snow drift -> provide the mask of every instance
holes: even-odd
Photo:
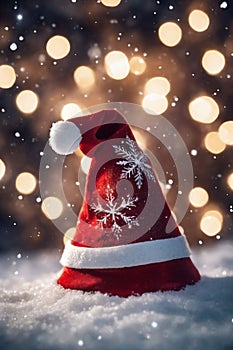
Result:
[[[160,349],[158,350],[176,349],[199,350],[204,349],[219,350],[233,349],[233,243],[218,243],[214,248],[201,248],[193,254],[195,262],[202,274],[202,280],[193,286],[189,286],[179,292],[149,293],[139,297],[134,296],[127,298],[111,297],[99,293],[91,294],[84,294],[79,291],[66,290],[56,284],[56,273],[60,268],[58,264],[60,255],[56,252],[44,252],[37,255],[25,256],[18,253],[14,256],[2,256],[0,260],[1,264],[0,281],[0,349],[26,349],[30,350],[39,349],[51,350],[68,349],[102,349],[125,350]]]

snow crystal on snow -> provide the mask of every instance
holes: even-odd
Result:
[[[12,256],[1,256],[0,261],[1,265],[0,276],[0,348],[9,350],[22,349],[32,350],[39,349],[52,350],[67,349],[72,350],[80,348],[85,349],[141,350],[145,349],[160,350],[180,349],[195,350],[209,349],[214,350],[233,349],[233,300],[232,296],[233,284],[233,243],[219,243],[212,248],[201,246],[193,256],[196,264],[202,273],[202,280],[194,286],[189,286],[179,292],[147,293],[139,297],[132,296],[128,298],[112,297],[98,293],[91,294],[73,290],[66,290],[56,284],[56,273],[60,269],[58,262],[60,255],[56,252],[44,252],[35,256],[23,254],[20,259],[16,258],[18,252]],[[18,271],[18,275],[14,275],[14,271]]]

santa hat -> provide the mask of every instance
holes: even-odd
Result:
[[[52,125],[50,136],[50,145],[55,152],[65,155],[73,153],[78,146],[85,155],[92,158],[90,169],[86,181],[85,193],[82,206],[78,218],[75,235],[71,241],[66,245],[60,262],[64,267],[57,282],[65,288],[75,289],[90,292],[98,291],[104,293],[126,297],[130,295],[140,295],[146,292],[150,292],[170,290],[178,290],[199,280],[200,276],[198,271],[190,259],[190,251],[185,236],[181,234],[163,195],[150,161],[138,146],[136,142],[130,127],[123,116],[116,110],[105,110],[85,116],[73,118],[68,121],[60,121]]]

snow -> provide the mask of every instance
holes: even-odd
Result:
[[[218,350],[233,349],[233,243],[223,243],[219,242],[211,248],[203,245],[193,254],[193,260],[202,273],[202,280],[194,286],[189,286],[179,292],[149,293],[139,297],[119,298],[98,293],[92,294],[84,294],[80,291],[66,290],[55,284],[56,273],[59,269],[58,261],[61,253],[49,251],[35,255],[25,256],[23,252],[16,252],[14,256],[3,255],[0,259],[1,266],[0,279],[0,349],[26,349],[30,350],[39,349],[102,349],[125,350],[160,349],[158,350],[175,349],[199,350],[204,349]]]

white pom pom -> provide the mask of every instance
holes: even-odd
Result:
[[[52,127],[50,131],[50,137],[49,142],[52,149],[57,153],[63,155],[65,155],[73,153],[78,147],[81,141],[82,137],[80,130],[73,122],[63,121],[58,121],[52,125]]]

